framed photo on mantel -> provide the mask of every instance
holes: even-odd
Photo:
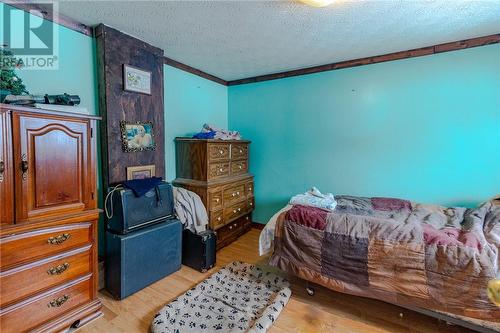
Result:
[[[125,91],[136,92],[144,94],[151,95],[151,78],[152,72],[148,71],[128,65],[124,64],[123,67],[123,81]]]

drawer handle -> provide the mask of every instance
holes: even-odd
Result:
[[[48,244],[56,245],[60,245],[61,244],[71,237],[71,235],[67,233],[64,233],[64,234],[54,237],[50,237],[47,241]]]
[[[243,153],[243,150],[241,149],[240,148],[239,153]]]
[[[51,301],[46,305],[50,308],[59,307],[60,307],[67,301],[69,300],[70,296],[68,295],[64,295]]]
[[[233,209],[233,213],[236,213],[238,211],[234,210]]]
[[[218,202],[221,200],[219,198],[215,198],[215,202],[219,203]]]
[[[219,151],[220,155],[223,155],[225,153],[223,152],[225,151],[221,150]]]
[[[235,197],[236,195],[235,191],[234,193],[233,191],[232,196]]]
[[[0,181],[1,183],[4,179],[4,174],[3,176],[5,169],[5,165],[4,161],[0,161]]]
[[[221,221],[221,217],[219,216],[217,219],[217,221]]]
[[[70,264],[65,262],[61,265],[59,265],[55,267],[52,267],[46,272],[50,275],[59,275],[61,274],[69,268]]]
[[[240,168],[238,169],[242,169],[242,165],[237,166]]]
[[[254,203],[250,202],[250,206],[253,206],[253,204]]]
[[[241,208],[236,209],[239,211],[237,212],[241,211]]]
[[[232,230],[233,226],[231,226],[230,225],[229,230]]]
[[[220,168],[219,171],[222,172],[223,172],[223,168]]]
[[[239,190],[238,192],[237,190],[236,195],[239,196],[240,194]]]
[[[24,152],[21,156],[21,163],[22,179],[25,180],[27,179],[29,165],[27,160],[27,156]]]
[[[249,187],[249,191],[252,191],[252,187]]]

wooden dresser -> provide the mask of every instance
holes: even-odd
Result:
[[[250,141],[240,140],[203,140],[187,138],[176,138],[176,178],[173,184],[187,189],[196,193],[200,196],[208,211],[210,228],[217,233],[217,250],[229,244],[251,228],[251,213],[254,208],[254,199],[253,176],[248,173],[249,161],[249,149]]]
[[[16,332],[58,332],[71,326],[77,327],[101,315],[101,304],[97,297],[97,226],[99,215],[97,207],[96,176],[95,128],[97,117],[0,104],[0,314],[0,329],[1,333]]]

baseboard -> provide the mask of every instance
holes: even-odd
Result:
[[[263,224],[252,221],[252,225],[251,223],[252,228],[254,228],[260,230],[264,229],[265,225],[266,224]]]

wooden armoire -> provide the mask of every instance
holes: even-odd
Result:
[[[96,149],[95,128],[98,117],[0,104],[0,298],[0,329],[1,333],[16,332],[58,332],[71,327],[77,327],[101,315],[101,304],[97,296],[97,226],[99,215],[97,207],[96,174]]]
[[[176,147],[176,178],[173,182],[174,186],[179,186],[194,192],[199,195],[208,212],[210,229],[214,230],[217,236],[217,250],[231,243],[251,228],[251,213],[254,208],[254,188],[253,177],[249,172],[249,149],[250,141],[244,140],[233,140],[195,139],[179,137],[175,139]]]

